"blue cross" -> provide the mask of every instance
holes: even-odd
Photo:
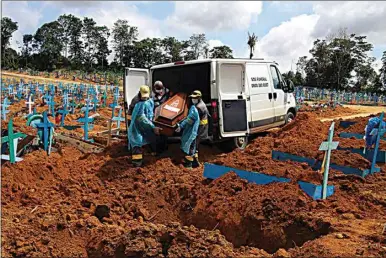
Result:
[[[122,118],[122,109],[123,111],[122,107],[118,106],[117,106],[113,109],[112,114],[112,121],[116,121],[117,123],[117,129],[118,127],[117,135],[119,134],[120,126],[120,122],[124,122],[125,120],[123,116]],[[114,116],[114,110],[119,108],[118,116]]]
[[[8,99],[9,98],[4,98],[2,106],[2,110],[1,110],[3,122],[4,121],[6,120],[6,116],[8,115],[5,115],[11,111],[7,110],[10,105],[10,103]]]
[[[48,146],[49,144],[49,138],[53,137],[52,136],[52,131],[51,129],[55,126],[50,122],[49,121],[47,115],[47,114],[46,110],[43,114],[43,122],[41,123],[37,123],[36,125],[37,129],[42,131],[43,135],[41,140],[43,141],[44,150],[49,152]]]
[[[50,96],[49,97],[49,101],[48,99],[47,103],[49,106],[49,112],[54,118],[55,116],[55,104],[54,97]]]
[[[84,140],[87,141],[93,141],[93,140],[88,138],[88,130],[93,128],[93,125],[91,124],[89,127],[89,123],[92,123],[94,121],[94,118],[90,118],[88,115],[89,108],[86,108],[85,112],[85,116],[83,118],[79,118],[77,121],[81,123],[83,123],[84,135]],[[86,107],[89,107],[89,100],[87,100]]]
[[[63,109],[59,110],[58,113],[61,114],[61,121],[60,126],[64,127],[62,126],[64,126],[65,116],[70,112],[67,109],[67,105],[63,105]]]

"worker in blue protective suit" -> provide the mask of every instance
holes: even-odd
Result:
[[[372,130],[375,128],[386,128],[386,122],[384,121],[381,122],[379,117],[372,117],[374,118],[370,118],[368,123],[365,129],[365,137],[364,137],[366,144],[366,148],[370,148],[375,144],[377,136],[377,134],[373,135],[370,135]]]
[[[199,146],[201,139],[207,138],[208,134],[208,117],[209,113],[204,102],[202,100],[202,95],[200,91],[196,90],[189,96],[191,99],[191,106],[187,118],[180,123],[176,131],[177,133],[183,130],[181,141],[181,148],[185,155],[184,160],[184,166],[188,168],[194,167],[198,167],[200,164],[198,158],[198,152]]]
[[[154,114],[153,110],[154,104],[150,96],[150,90],[148,86],[144,85],[140,87],[140,101],[136,103],[132,113],[130,125],[128,135],[129,133],[129,142],[132,152],[132,164],[137,167],[142,166],[143,160],[143,153],[142,146],[149,144],[154,144],[156,139],[156,135],[159,135],[161,128],[155,127],[152,121]]]

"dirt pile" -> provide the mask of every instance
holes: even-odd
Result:
[[[49,157],[42,151],[34,152],[25,156],[23,162],[14,165],[6,164],[2,165],[2,256],[94,256],[104,257],[124,252],[136,257],[153,253],[162,254],[166,250],[169,256],[177,256],[185,251],[185,256],[254,256],[265,256],[265,250],[270,253],[296,252],[301,255],[319,254],[319,248],[314,248],[306,253],[295,248],[309,240],[318,241],[325,233],[329,236],[339,222],[331,219],[342,213],[352,213],[361,218],[384,217],[385,213],[384,186],[385,179],[383,173],[361,185],[349,178],[335,179],[333,183],[339,185],[336,194],[323,203],[313,201],[300,190],[296,184],[273,184],[266,186],[251,185],[231,173],[211,182],[202,178],[202,169],[187,170],[173,164],[172,160],[146,157],[147,167],[139,169],[131,167],[125,143],[113,146],[102,153],[84,155],[76,149],[63,146]],[[97,218],[97,207],[108,206],[105,216]],[[366,232],[357,233],[359,243],[374,225],[369,223]],[[379,253],[379,249],[370,251],[366,249],[366,253]],[[330,245],[331,253],[337,252]],[[340,245],[334,241],[334,246]]]
[[[350,115],[358,113],[355,109],[344,107],[337,105],[335,108],[331,107],[313,107],[306,103],[307,104],[302,105],[298,112],[302,113],[305,112],[311,113],[323,118],[332,117],[337,117],[345,115]]]
[[[206,230],[200,230],[192,226],[182,226],[178,223],[169,223],[165,225],[141,222],[133,220],[129,222],[126,229],[104,226],[94,229],[92,233],[93,234],[87,246],[88,254],[91,257],[190,257],[240,257],[246,255],[253,257],[269,256],[266,252],[253,248],[234,249],[232,244],[228,242],[219,230],[210,231]]]
[[[281,162],[272,160],[272,150],[276,150],[296,155],[323,161],[324,155],[324,151],[319,151],[319,147],[322,142],[327,140],[328,132],[330,126],[330,122],[321,122],[315,114],[307,112],[305,113],[299,113],[295,120],[278,131],[272,133],[265,137],[258,138],[252,141],[243,152],[235,151],[221,158],[214,160],[216,164],[229,166],[241,169],[251,170],[277,176],[282,176],[305,181],[314,182],[320,182],[321,176],[310,169],[307,164],[303,165],[291,162]],[[334,150],[331,159],[331,163],[344,166],[348,166],[356,168],[369,168],[370,162],[358,154],[342,150]],[[334,140],[340,140],[335,137]]]

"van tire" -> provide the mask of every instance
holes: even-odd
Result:
[[[285,124],[291,123],[295,118],[295,114],[290,111],[289,111],[286,116],[286,119]]]
[[[222,150],[226,152],[230,152],[236,149],[244,150],[248,144],[248,137],[246,136],[242,136],[238,137],[235,137],[224,142],[221,142],[221,144],[219,146]]]

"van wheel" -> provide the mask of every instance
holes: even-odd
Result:
[[[235,137],[224,142],[221,142],[219,146],[221,150],[226,152],[230,152],[236,149],[241,149],[241,150],[245,149],[248,143],[248,137],[242,136],[240,137]]]
[[[237,137],[233,138],[235,148],[240,149],[245,149],[248,143],[248,137],[244,137],[246,136],[242,137]]]
[[[295,118],[295,115],[290,111],[289,111],[286,116],[286,124],[288,124],[292,122]]]

